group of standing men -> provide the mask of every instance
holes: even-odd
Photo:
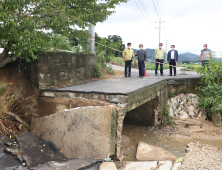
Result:
[[[128,42],[127,47],[123,52],[123,57],[125,64],[125,77],[131,77],[131,66],[132,62],[134,59],[135,55],[138,57],[138,62],[139,76],[137,77],[143,78],[144,76],[145,66],[147,58],[147,53],[143,48],[143,44],[141,44],[140,43],[138,52],[135,54],[134,55],[134,51],[131,48],[131,43],[129,43]],[[155,76],[159,75],[158,74],[157,72],[159,64],[160,64],[160,72],[161,76],[164,76],[163,71],[163,62],[165,53],[163,48],[163,44],[161,43],[160,43],[158,48],[155,50],[156,62]],[[170,68],[170,76],[172,76],[172,65],[175,66],[176,66],[176,62],[178,62],[178,51],[173,49],[176,47],[173,44],[171,47],[171,51],[168,52],[167,58],[167,62],[171,65]],[[174,67],[174,74],[176,77],[176,67]],[[129,69],[126,68],[130,67],[129,68]]]
[[[147,53],[143,48],[143,44],[141,44],[140,43],[138,52],[134,54],[133,48],[132,50],[131,47],[131,43],[129,43],[128,42],[127,47],[123,52],[123,57],[125,64],[125,77],[127,77],[127,73],[128,73],[128,77],[131,77],[131,66],[132,62],[134,59],[135,55],[138,56],[138,61],[139,77],[143,79],[144,76],[145,66],[147,58]],[[170,47],[171,49],[167,54],[167,63],[169,63],[170,72],[169,76],[172,76],[172,68],[174,68],[174,76],[176,76],[176,64],[178,61],[178,52],[179,51],[175,50],[175,45],[171,45]],[[164,44],[160,43],[158,48],[155,51],[156,61],[155,76],[159,75],[157,71],[160,63],[160,75],[163,76],[164,76],[163,71],[163,66],[165,51],[164,53],[163,45]],[[209,64],[210,57],[212,57],[211,51],[212,50],[208,49],[207,44],[204,44],[204,48],[202,51],[201,49],[200,60],[202,62],[202,66],[206,67],[205,66],[205,64]],[[129,67],[129,69],[127,72],[127,68]]]

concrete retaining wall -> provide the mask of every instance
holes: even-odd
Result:
[[[114,154],[115,154],[115,147],[116,125],[116,111],[115,106],[110,106],[106,107],[98,106],[94,107],[90,106],[89,107],[85,107],[66,110],[61,111],[52,115],[39,118],[33,120],[31,126],[31,132],[35,134],[38,137],[40,137],[46,140],[53,141],[55,145],[59,148],[64,155],[69,158],[76,158],[86,156],[93,158],[105,159]]]
[[[6,65],[3,69],[11,69],[20,67],[23,74],[31,86],[40,90],[52,87],[58,85],[65,85],[74,83],[90,79],[94,77],[95,61],[95,54],[85,53],[62,52],[45,52],[37,58],[39,59],[29,62],[22,60],[20,64],[20,60],[17,60]]]
[[[88,80],[92,78],[95,66],[95,55],[93,54],[83,53],[61,52],[46,52],[44,53],[38,57],[38,60],[36,60],[30,63],[25,64],[27,68],[25,72],[25,74],[29,81],[33,84],[39,89],[43,89],[48,88],[52,86],[63,84],[69,84],[84,80]]]

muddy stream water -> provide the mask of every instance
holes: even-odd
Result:
[[[122,134],[126,136],[131,139],[129,144],[123,147],[122,149],[124,156],[124,160],[127,161],[135,161],[136,159],[136,152],[139,140],[140,141],[142,141],[151,145],[160,147],[172,153],[179,158],[180,157],[184,157],[186,145],[190,142],[195,141],[195,142],[199,141],[200,143],[214,145],[222,148],[222,144],[221,140],[201,139],[180,138],[168,137],[169,136],[159,137],[157,132],[157,128],[153,127],[141,126],[129,124],[124,124]]]

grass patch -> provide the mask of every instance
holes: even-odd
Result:
[[[185,67],[180,70],[182,71],[191,71],[195,70],[196,72],[197,68],[202,67],[202,65],[200,64],[178,64],[178,67]],[[190,69],[191,69],[192,70],[190,70]]]
[[[156,66],[156,64],[155,63],[151,63],[147,62],[146,65],[146,70],[155,70]],[[169,69],[169,66],[167,65],[163,65],[163,69],[166,70],[164,69]],[[158,70],[160,70],[160,64],[158,67]]]

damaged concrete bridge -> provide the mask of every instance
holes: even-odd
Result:
[[[122,77],[111,79],[105,79],[67,87],[47,89],[41,91],[40,106],[40,117],[33,120],[31,124],[31,131],[37,136],[47,140],[53,141],[63,154],[69,158],[77,158],[83,156],[102,159],[107,158],[111,156],[115,159],[122,160],[123,156],[121,152],[121,135],[124,121],[153,126],[156,123],[155,110],[163,112],[169,96],[173,94],[181,94],[184,90],[193,91],[200,83],[200,76],[195,72],[186,72],[178,71],[177,77],[163,76],[155,76],[153,71],[146,71],[150,76],[143,79],[137,77],[138,73],[137,69],[133,69],[131,78]],[[113,66],[114,68],[123,70],[123,67]]]

